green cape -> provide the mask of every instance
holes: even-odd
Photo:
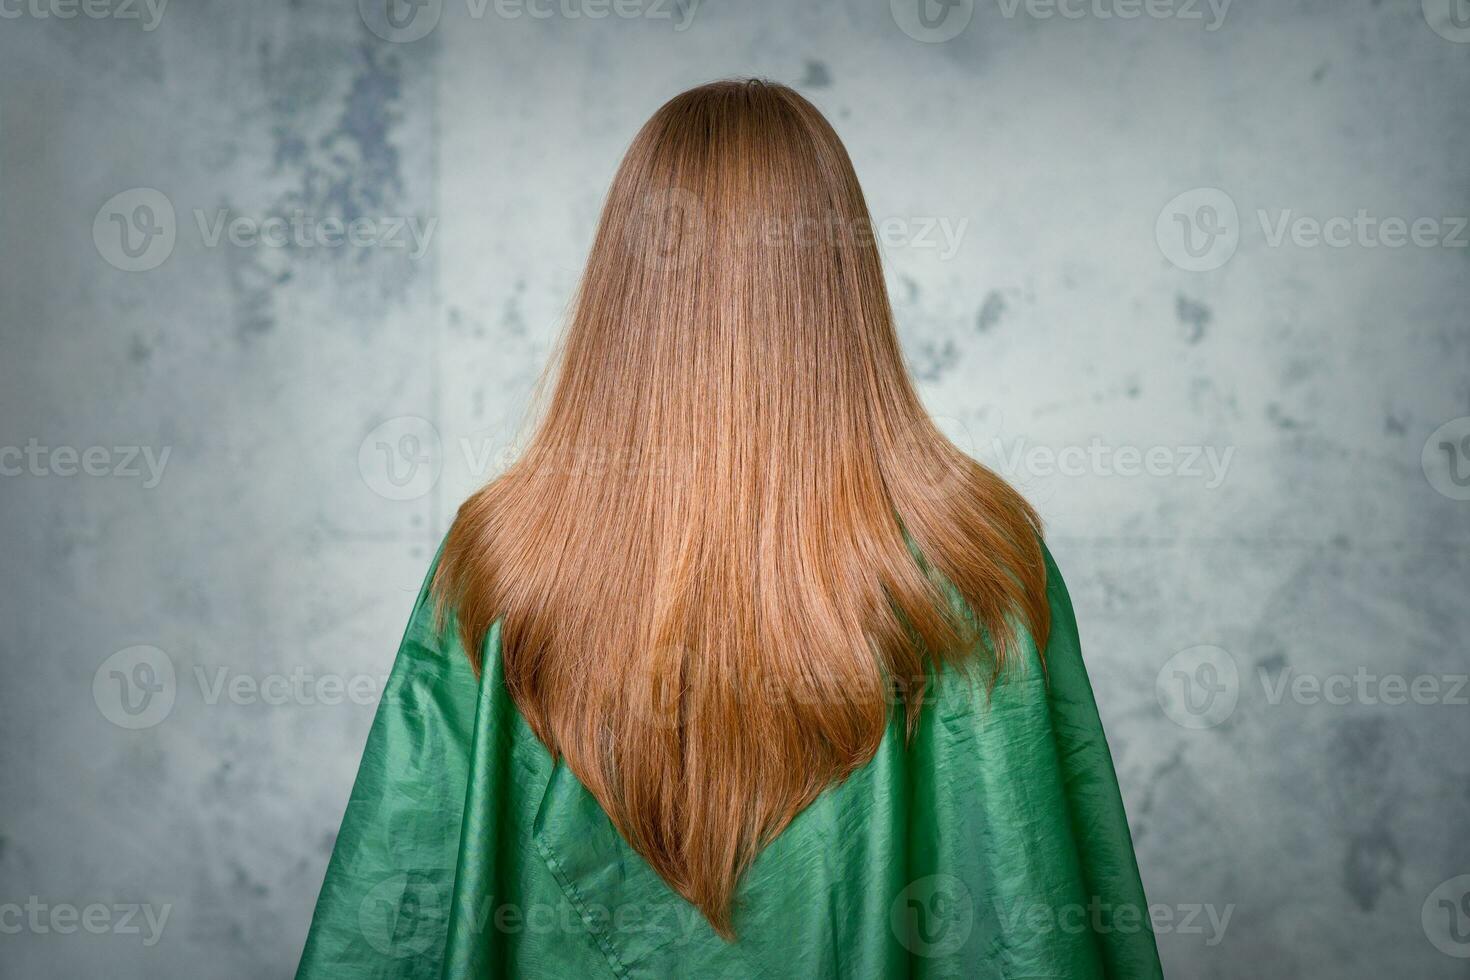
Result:
[[[757,858],[737,891],[736,941],[728,944],[627,845],[589,792],[535,737],[507,694],[501,673],[498,627],[486,639],[484,670],[478,683],[452,630],[436,630],[425,581],[373,725],[320,895],[297,977],[326,979],[399,977],[842,978],[1153,978],[1161,971],[1116,778],[1079,649],[1074,613],[1059,571],[1047,555],[1052,630],[1043,664],[1032,642],[1022,644],[1020,670],[1007,670],[990,690],[947,672],[936,680],[913,737],[906,742],[899,709],[872,762],[810,804]]]

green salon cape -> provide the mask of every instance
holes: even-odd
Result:
[[[485,670],[477,682],[452,631],[438,632],[422,589],[370,734],[317,904],[298,978],[737,978],[1150,978],[1162,975],[1115,773],[1079,649],[1074,613],[1060,574],[1047,556],[1052,629],[1043,666],[1033,643],[1024,645],[1022,669],[1002,675],[991,692],[948,673],[939,678],[908,743],[898,709],[872,762],[819,796],[755,860],[736,893],[735,942],[726,942],[631,849],[580,782],[532,733],[504,689],[495,628],[486,639]]]

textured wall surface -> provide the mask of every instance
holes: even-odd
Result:
[[[0,976],[282,977],[294,967],[376,700],[422,572],[459,501],[504,459],[575,282],[607,182],[634,129],[673,92],[717,76],[759,73],[797,86],[827,113],[848,145],[878,219],[903,343],[927,403],[953,438],[1020,484],[1042,511],[1077,605],[1088,660],[1119,770],[1171,977],[1466,977],[1470,963],[1470,692],[1463,686],[1470,621],[1470,4],[1463,0],[1031,0],[925,0],[821,2],[424,3],[364,4],[9,0],[0,3],[0,765]]]

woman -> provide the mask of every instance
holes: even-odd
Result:
[[[1115,777],[1079,651],[1071,605],[1030,507],[1000,479],[952,447],[929,422],[904,370],[863,195],[841,141],[815,108],[790,89],[757,80],[696,87],[665,104],[637,135],[613,181],[536,435],[513,466],[463,505],[421,593],[372,731],[321,894],[299,974],[308,977],[1153,977],[1160,969]]]

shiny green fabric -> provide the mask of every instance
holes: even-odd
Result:
[[[536,739],[503,688],[496,630],[486,640],[485,671],[477,683],[451,631],[436,631],[426,593],[421,592],[374,723],[321,892],[298,976],[328,980],[375,977],[864,978],[912,977],[1027,978],[1160,977],[1161,972],[1114,770],[1081,658],[1073,610],[1060,575],[1048,555],[1052,631],[1043,665],[1033,644],[991,690],[948,673],[938,678],[913,737],[906,742],[898,710],[874,759],[842,784],[829,788],[759,855],[737,892],[736,941],[728,944],[629,847],[575,776]]]

